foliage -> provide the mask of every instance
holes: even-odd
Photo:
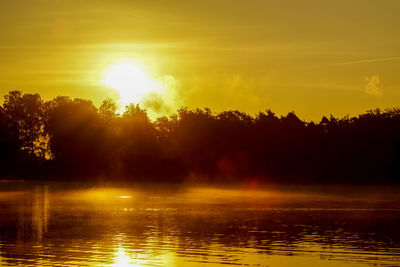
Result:
[[[195,109],[181,108],[174,116],[158,118],[155,122],[150,121],[145,110],[138,105],[128,105],[122,115],[117,113],[116,104],[107,98],[98,109],[91,101],[58,97],[44,102],[38,94],[23,94],[18,91],[11,91],[5,97],[4,103],[0,108],[0,175],[15,176],[59,177],[63,179],[83,178],[124,179],[135,181],[178,182],[189,178],[207,182],[258,181],[263,182],[310,183],[388,183],[399,182],[400,168],[400,109],[372,110],[355,117],[333,118],[323,117],[319,123],[301,121],[293,111],[280,118],[270,110],[258,113],[254,117],[239,111],[227,111],[215,113],[208,109]]]

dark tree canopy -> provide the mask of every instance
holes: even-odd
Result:
[[[181,108],[171,117],[162,117],[153,122],[148,117],[146,111],[131,103],[122,115],[118,114],[116,104],[107,98],[98,109],[91,101],[66,97],[58,97],[44,102],[38,94],[24,94],[18,91],[11,91],[5,96],[3,104],[0,108],[0,175],[4,177],[23,177],[65,179],[94,179],[175,182],[189,179],[204,182],[235,182],[248,181],[294,183],[398,183],[400,179],[400,109],[381,110],[376,109],[352,118],[323,117],[319,122],[303,122],[293,111],[280,118],[269,109],[252,116],[236,110],[214,113],[209,109],[195,109]]]

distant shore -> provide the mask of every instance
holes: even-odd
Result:
[[[139,105],[129,104],[122,115],[116,112],[116,103],[108,99],[98,108],[89,100],[58,97],[44,102],[39,94],[24,94],[19,91],[12,91],[5,95],[5,100],[0,109],[0,177],[29,180],[34,179],[77,181],[137,182],[226,184],[395,184],[400,183],[400,109],[372,110],[355,117],[336,118],[332,116],[323,118],[318,122],[306,122],[297,117],[294,111],[278,118],[270,109],[252,116],[235,110],[216,113],[208,109],[179,109],[176,114],[151,121]]]

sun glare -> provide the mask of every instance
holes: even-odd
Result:
[[[155,79],[148,73],[144,67],[136,63],[128,62],[119,63],[113,64],[104,72],[102,83],[119,92],[120,96],[120,104],[122,109],[130,103],[138,104],[149,94],[157,91],[160,87],[159,81]]]

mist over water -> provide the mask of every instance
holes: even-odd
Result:
[[[398,225],[400,218],[400,200],[397,187],[339,186],[300,186],[232,187],[228,188],[212,187],[192,187],[156,185],[115,187],[70,185],[65,190],[65,185],[55,184],[20,183],[0,183],[0,266],[7,266],[216,266],[234,265],[263,266],[398,266],[400,262],[400,231]]]

